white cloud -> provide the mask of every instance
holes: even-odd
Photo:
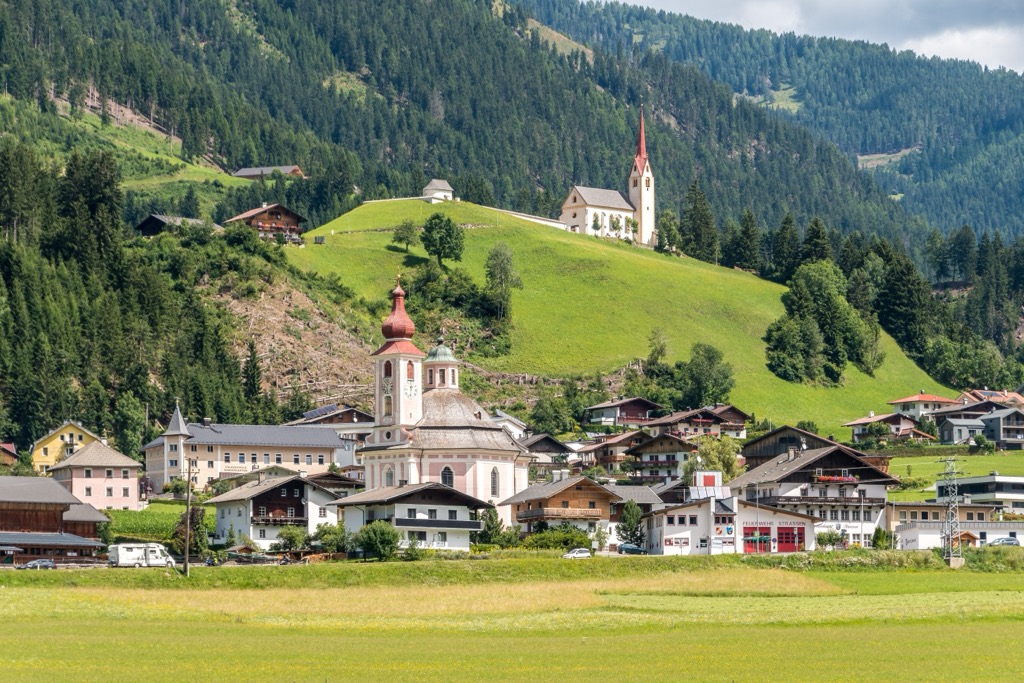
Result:
[[[806,0],[631,0],[641,4],[697,17],[741,25],[747,28],[764,28],[775,31],[853,39],[887,44],[897,49],[910,49],[926,55],[973,60],[991,67],[1005,66],[1019,72],[1024,71],[1024,3],[1014,0],[977,0],[972,2],[957,0]]]

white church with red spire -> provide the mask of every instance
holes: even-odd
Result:
[[[654,179],[646,146],[643,109],[641,106],[637,148],[627,183],[628,196],[616,190],[601,189],[575,185],[571,189],[562,205],[562,212],[559,219],[570,232],[629,240],[651,246],[655,245],[655,194]]]
[[[412,341],[416,328],[404,307],[405,294],[399,283],[391,293],[392,309],[381,328],[386,342],[371,356],[374,362],[376,415],[373,431],[358,452],[364,465],[367,491],[399,489],[406,486],[438,483],[484,502],[494,504],[526,488],[529,466],[534,458],[474,400],[460,391],[461,365],[449,348],[440,342],[425,355]],[[511,523],[510,511],[498,510],[505,523]]]

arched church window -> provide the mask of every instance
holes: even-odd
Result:
[[[446,374],[445,369],[441,368],[443,369],[439,369],[439,385],[445,385],[446,381]]]
[[[451,468],[445,465],[441,472],[441,483],[446,486],[450,487],[454,487],[454,474]]]
[[[429,386],[434,384],[434,370],[429,368],[428,373],[428,382]]]
[[[456,371],[454,368],[451,371],[451,384],[453,385],[457,384],[457,380]]]
[[[649,178],[645,179],[645,184],[647,189],[650,189],[651,184],[651,180],[652,179]]]
[[[491,497],[499,497],[499,474],[496,467],[492,469],[490,477]]]
[[[392,377],[392,366],[391,361],[385,361],[383,368],[383,377],[388,378]]]
[[[412,361],[408,361],[407,364],[407,372],[406,372],[408,380],[413,380],[415,376],[414,365]]]
[[[394,472],[391,468],[385,469],[384,478],[384,485],[389,487],[394,486]]]
[[[633,186],[634,188],[638,186],[638,182],[636,178],[634,178],[633,181]]]
[[[383,417],[391,417],[393,409],[391,396],[384,396],[383,401]]]

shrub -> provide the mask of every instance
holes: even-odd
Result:
[[[399,538],[399,533],[392,525],[383,520],[377,520],[363,527],[356,536],[355,543],[364,552],[365,556],[374,556],[384,562],[393,559],[398,550]]]
[[[587,533],[578,528],[566,523],[555,528],[528,536],[522,544],[523,549],[557,549],[568,550],[579,547],[590,547],[590,539]]]
[[[835,547],[838,546],[842,543],[843,539],[842,535],[838,531],[832,530],[831,530],[821,532],[816,535],[816,542],[819,549],[829,546]]]

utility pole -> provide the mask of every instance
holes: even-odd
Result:
[[[186,510],[185,549],[184,550],[184,573],[186,577],[190,577],[190,561],[191,527],[191,512],[192,482],[191,478],[192,466],[191,458],[187,458],[188,466],[187,465]]]
[[[943,460],[939,460],[946,466],[943,473],[945,484],[946,509],[942,527],[943,555],[948,565],[952,568],[959,568],[963,566],[964,560],[962,556],[958,502],[959,497],[957,475],[962,473],[956,468],[956,457],[950,456]]]

